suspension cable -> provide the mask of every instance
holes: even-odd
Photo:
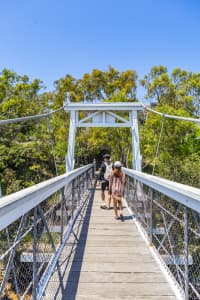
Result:
[[[47,113],[43,114],[36,115],[23,117],[11,119],[4,120],[0,120],[0,126],[3,126],[10,123],[23,122],[36,119],[43,118],[47,117],[59,111],[64,110],[64,107],[62,107],[58,109]]]
[[[200,123],[200,119],[185,117],[173,115],[171,115],[159,112],[147,107],[143,104],[142,104],[145,109],[146,110],[150,112],[154,113],[166,118],[181,120],[186,121],[197,123]]]
[[[153,162],[153,166],[152,175],[154,175],[155,168],[157,160],[158,154],[159,154],[161,139],[164,126],[164,122],[165,118],[164,120],[164,115],[162,115],[162,121],[161,128],[158,141],[156,150],[155,155]]]

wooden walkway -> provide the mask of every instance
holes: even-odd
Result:
[[[127,211],[124,209],[125,221],[123,222],[114,219],[114,214],[113,210],[103,210],[99,208],[100,204],[100,191],[96,191],[94,196],[87,208],[82,223],[75,229],[78,233],[79,241],[75,242],[71,239],[66,246],[60,259],[60,275],[63,281],[63,285],[60,285],[57,271],[53,275],[50,281],[43,299],[63,299],[70,300],[74,299],[83,300],[123,299],[142,300],[176,300],[174,294],[148,249],[130,218]]]

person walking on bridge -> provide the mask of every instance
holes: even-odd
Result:
[[[109,194],[112,198],[113,199],[114,207],[115,219],[121,219],[123,222],[123,215],[122,198],[124,194],[125,182],[125,175],[122,171],[121,168],[122,166],[120,161],[116,161],[114,164],[114,169],[111,174],[110,176],[109,183]],[[118,215],[118,206],[120,210],[120,218]]]
[[[100,207],[103,209],[107,209],[106,203],[105,200],[105,190],[108,189],[109,189],[109,181],[112,170],[112,163],[110,160],[110,156],[109,154],[105,154],[103,157],[103,161],[100,167],[100,171],[101,189],[101,196],[102,204]],[[110,208],[110,204],[111,198],[109,194],[108,199],[108,209]]]

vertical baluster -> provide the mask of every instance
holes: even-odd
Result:
[[[130,201],[129,197],[128,190],[130,191],[130,184],[129,179],[130,181],[129,176],[126,176],[125,192],[125,196],[124,194],[126,200],[127,200],[129,206],[129,201]]]
[[[87,190],[87,179],[88,181],[86,171],[83,175],[83,182],[84,180],[83,184],[84,192],[88,191]]]
[[[86,171],[86,188],[88,191],[89,185],[90,175],[88,171]]]
[[[78,176],[77,180],[78,182],[77,181],[78,186],[77,191],[78,195],[77,196],[77,201],[76,206],[80,206],[81,196],[81,185],[80,187],[81,183],[81,176]]]
[[[33,284],[32,299],[35,300],[36,300],[37,290],[37,207],[35,207],[34,210],[34,221],[33,236]]]
[[[150,208],[149,206],[149,216],[150,214],[149,219],[149,241],[151,245],[152,243],[153,227],[153,191],[151,188],[149,191],[149,202],[150,200],[149,204]]]
[[[4,289],[10,274],[11,270],[13,266],[13,261],[15,257],[15,254],[17,246],[16,246],[11,250],[10,254],[6,268],[4,277],[3,278],[2,282],[0,286],[0,296]],[[17,233],[16,237],[15,238],[14,243],[18,241],[18,238],[19,240],[24,229],[24,227],[26,223],[27,215],[24,215],[21,220]]]
[[[186,207],[184,207],[184,252],[185,260],[184,258],[185,266],[185,275],[184,273],[185,279],[184,277],[185,285],[185,300],[188,300],[189,298],[189,277],[188,260],[188,254],[189,256],[188,249],[188,208]]]
[[[133,178],[132,180],[134,191],[134,199],[135,205],[134,203],[135,211],[135,217],[138,218],[139,210],[139,208],[138,203],[139,203],[138,199],[139,185],[138,181],[135,180],[135,178],[133,182]]]
[[[14,262],[12,262],[12,269],[14,277],[14,281],[16,290],[17,298],[20,299],[19,293],[19,289],[18,284],[16,272]],[[8,246],[10,249],[11,245],[10,236],[9,231],[7,226],[6,231]]]
[[[96,161],[94,158],[93,162],[92,171],[92,177],[94,178],[95,177],[96,167]]]
[[[64,223],[64,200],[65,202],[64,187],[63,189],[62,187],[60,196],[61,198],[61,225],[60,238],[60,242],[61,244],[63,239]]]
[[[77,179],[73,179],[72,184],[72,199],[71,197],[72,201],[72,210],[71,215],[72,213],[71,217],[73,220],[74,210],[74,205],[75,191],[75,180]]]

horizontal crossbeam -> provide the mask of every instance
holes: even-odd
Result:
[[[111,127],[115,127],[119,128],[117,127],[124,128],[130,128],[131,124],[130,122],[124,123],[111,123],[107,122],[109,123],[79,123],[78,122],[77,127],[102,127],[106,128]]]
[[[144,110],[144,106],[139,102],[113,102],[95,103],[76,103],[70,102],[64,106],[65,111],[73,111],[71,110],[80,111],[112,111],[125,111],[140,110]]]

